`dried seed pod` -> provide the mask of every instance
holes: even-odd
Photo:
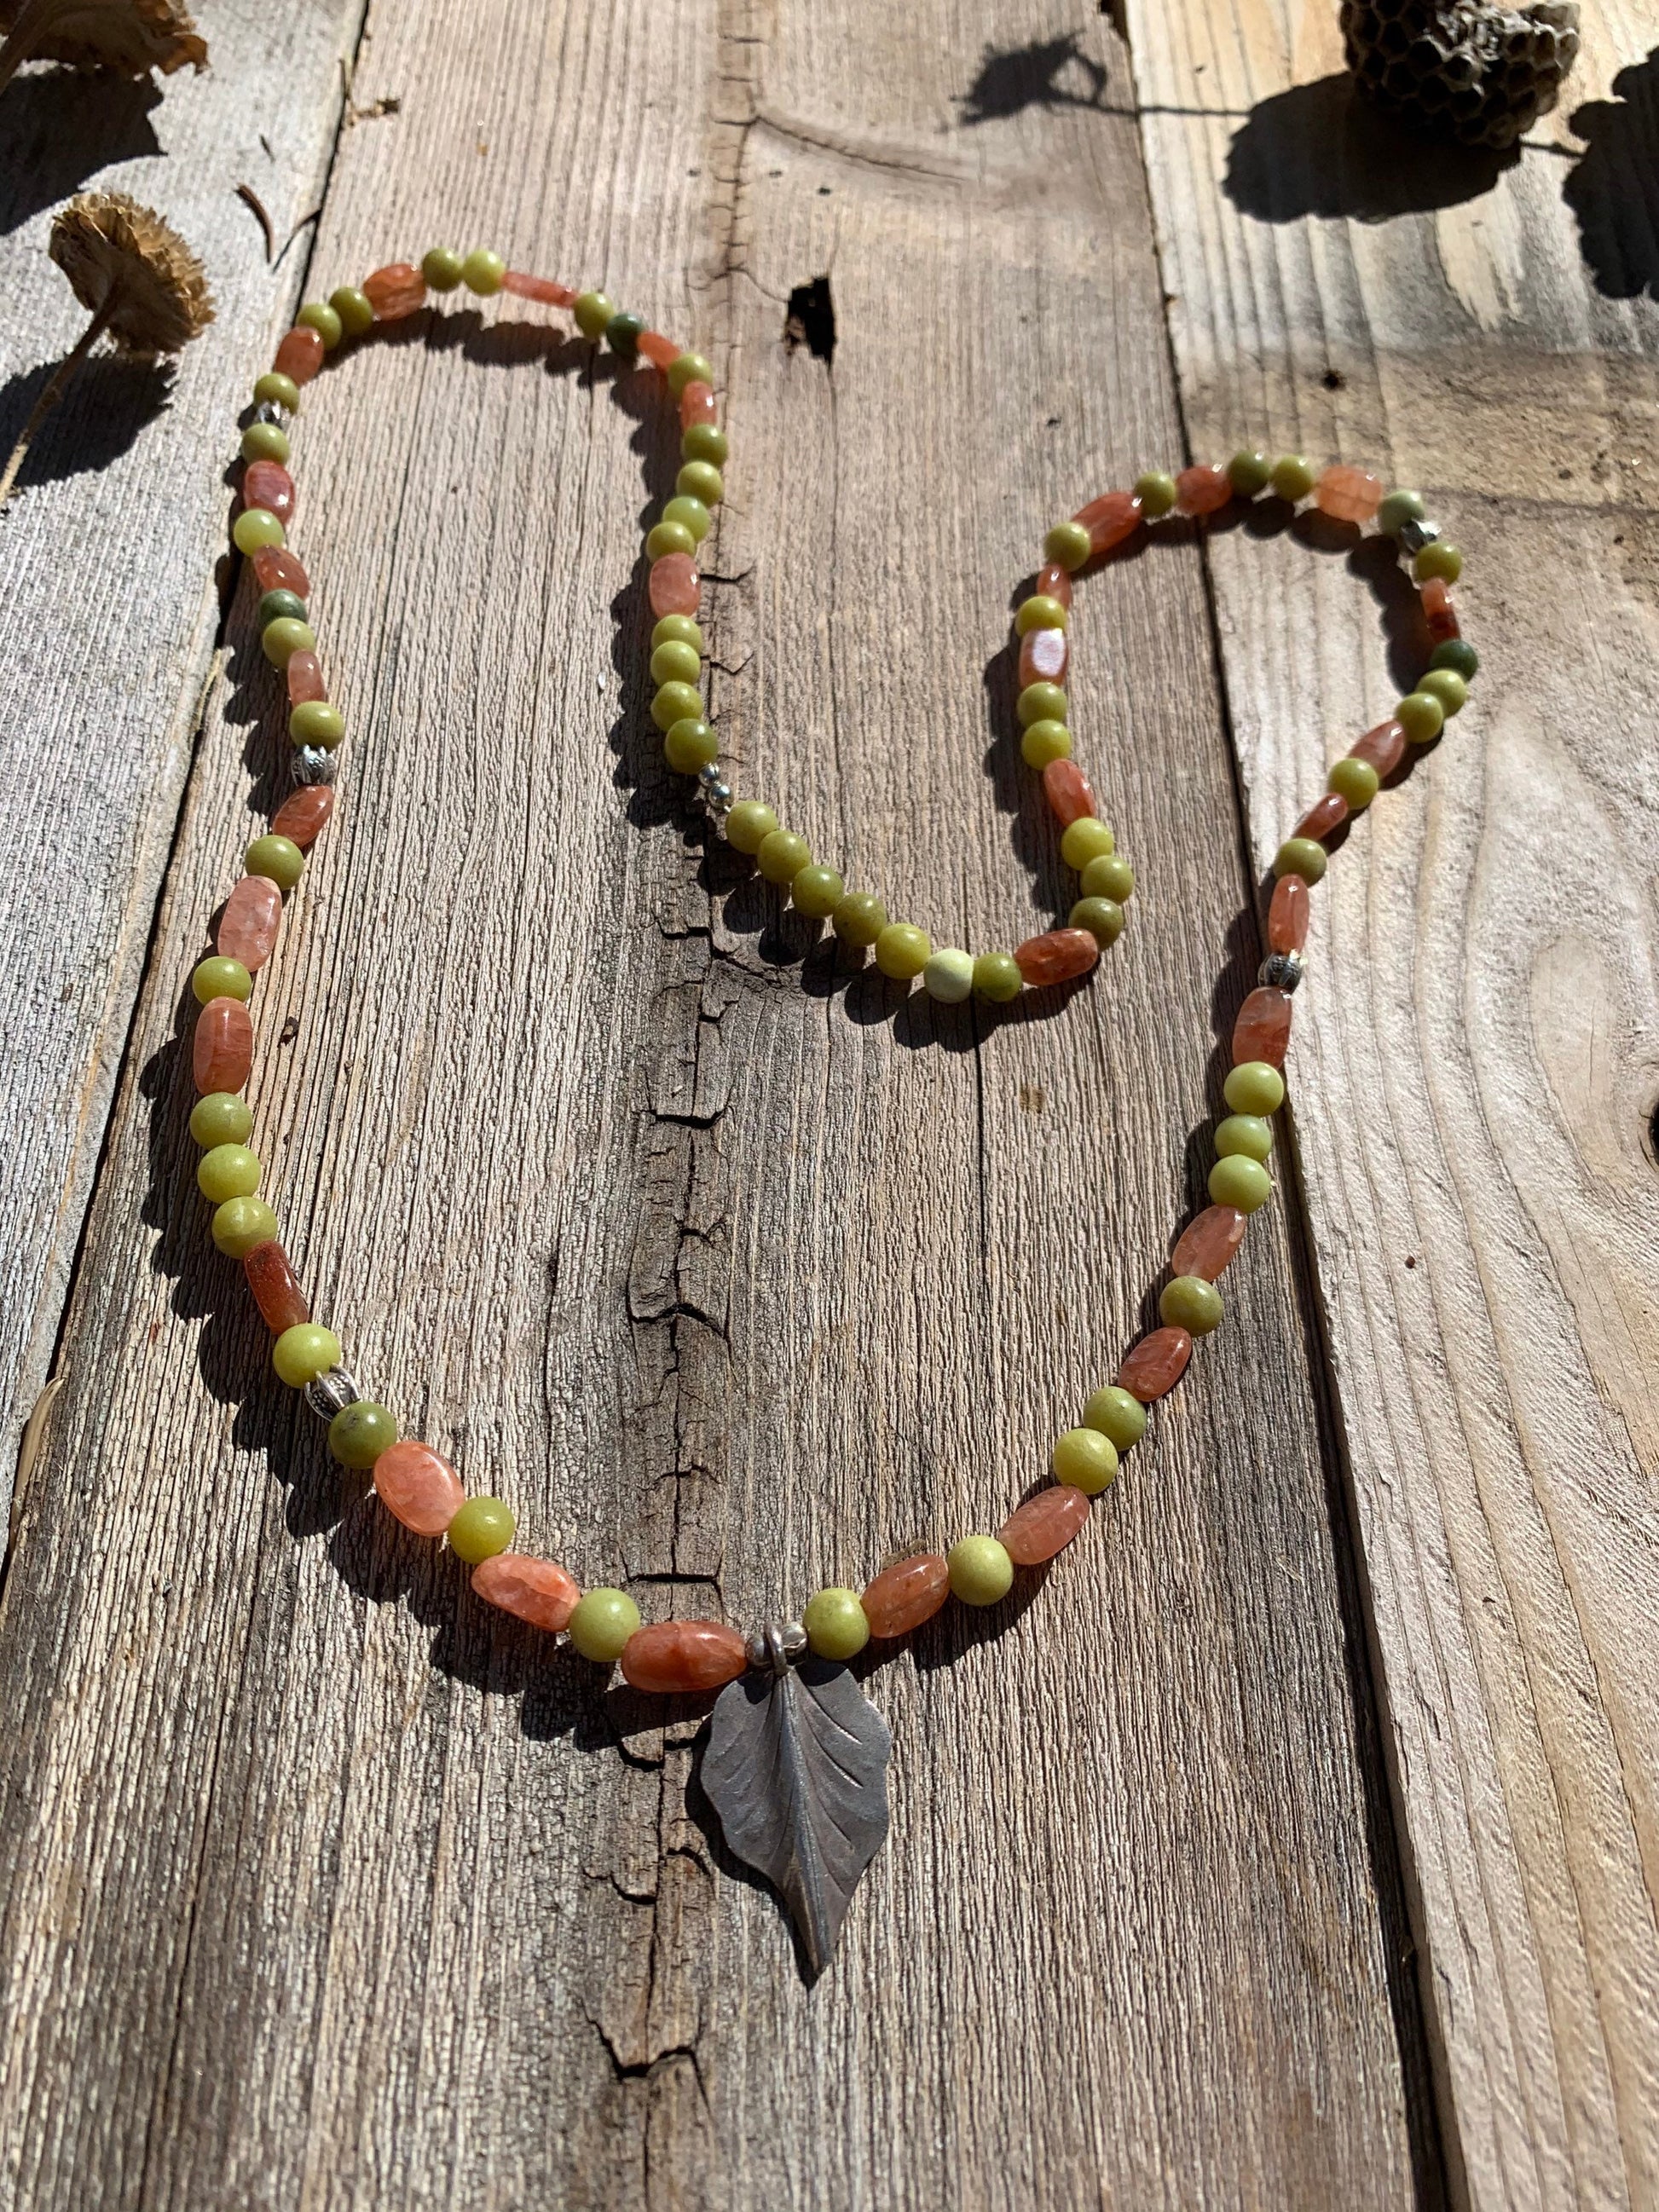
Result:
[[[1380,107],[1425,132],[1472,145],[1505,149],[1557,101],[1560,86],[1577,56],[1580,13],[1576,0],[1525,0],[1515,6],[1492,4],[1492,0],[1342,0],[1340,17],[1347,65],[1362,90]]]

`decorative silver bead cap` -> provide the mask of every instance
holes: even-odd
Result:
[[[295,782],[302,786],[334,784],[337,772],[334,756],[325,748],[306,745],[295,747],[293,757],[293,773]]]
[[[763,1629],[751,1632],[746,1639],[745,1652],[752,1667],[781,1674],[804,1658],[808,1648],[805,1631],[799,1621],[784,1623],[769,1623]]]
[[[1260,985],[1279,988],[1288,993],[1294,992],[1301,981],[1304,970],[1302,957],[1296,952],[1273,952],[1263,960],[1259,969],[1257,981]]]
[[[1397,534],[1398,542],[1406,555],[1413,557],[1441,536],[1439,526],[1428,520],[1408,519],[1401,526]]]
[[[354,1377],[344,1368],[337,1368],[324,1375],[314,1377],[305,1386],[304,1395],[307,1404],[321,1420],[329,1421],[349,1406],[358,1401],[362,1395]]]

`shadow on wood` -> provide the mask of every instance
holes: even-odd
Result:
[[[15,229],[40,212],[72,196],[100,171],[118,163],[158,155],[162,151],[149,118],[163,95],[150,77],[135,82],[103,73],[84,75],[56,64],[21,75],[0,95],[0,120],[8,156],[0,176],[0,235]]]
[[[1565,180],[1562,195],[1578,223],[1583,257],[1598,291],[1612,298],[1659,297],[1659,47],[1641,61],[1620,70],[1613,81],[1613,100],[1582,104],[1569,118],[1571,131],[1588,142],[1585,151]]]

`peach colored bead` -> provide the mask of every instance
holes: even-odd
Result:
[[[1461,629],[1447,584],[1443,578],[1432,578],[1423,585],[1420,594],[1422,606],[1431,637],[1437,644],[1461,636]]]
[[[1018,682],[1020,689],[1038,682],[1063,684],[1069,657],[1066,633],[1060,629],[1039,629],[1030,632],[1021,640],[1018,666]]]
[[[680,420],[683,431],[697,423],[714,423],[716,420],[716,398],[712,386],[700,380],[694,380],[685,385],[680,398]]]
[[[577,1583],[564,1569],[555,1563],[508,1552],[489,1557],[472,1570],[471,1582],[474,1593],[489,1603],[542,1629],[556,1633],[564,1630],[581,1595]]]
[[[1036,1494],[1014,1510],[998,1532],[998,1538],[1017,1565],[1031,1566],[1051,1559],[1073,1539],[1089,1518],[1089,1498],[1073,1485],[1057,1484]]]
[[[872,1638],[890,1638],[908,1633],[936,1615],[949,1595],[949,1570],[944,1556],[920,1553],[882,1570],[866,1586],[861,1601]]]
[[[1233,1065],[1260,1060],[1277,1068],[1283,1066],[1291,1031],[1291,1002],[1288,994],[1272,986],[1252,989],[1243,1003],[1233,1029],[1231,1048]]]
[[[1130,536],[1141,520],[1141,504],[1133,493],[1115,490],[1090,501],[1072,518],[1090,531],[1091,558],[1111,549]]]
[[[665,1622],[637,1629],[623,1648],[620,1663],[624,1679],[639,1690],[665,1693],[694,1693],[723,1686],[744,1671],[748,1663],[744,1638],[734,1629],[710,1620]]]
[[[501,289],[511,295],[542,303],[563,307],[572,307],[577,295],[574,290],[556,282],[523,272],[510,270],[503,272]]]
[[[1143,1404],[1153,1402],[1170,1390],[1187,1368],[1192,1348],[1192,1337],[1185,1328],[1165,1326],[1150,1333],[1132,1348],[1120,1368],[1116,1383]]]
[[[1073,979],[1085,973],[1097,963],[1100,948],[1097,939],[1086,929],[1064,927],[1029,939],[1016,947],[1012,957],[1028,986],[1040,988]]]
[[[292,519],[295,509],[296,495],[294,481],[289,471],[279,462],[267,459],[259,459],[249,463],[245,469],[242,485],[242,498],[245,507],[261,507],[275,514],[286,526]]]
[[[1319,799],[1297,823],[1292,832],[1295,837],[1319,840],[1328,837],[1348,818],[1349,810],[1346,800],[1338,793],[1328,792]]]
[[[246,876],[237,883],[225,902],[216,934],[216,949],[221,955],[237,960],[252,973],[264,966],[276,942],[282,911],[282,894],[276,884],[266,878]]]
[[[307,574],[299,559],[287,548],[264,547],[252,556],[252,567],[261,593],[277,589],[290,590],[302,599],[309,599],[310,588]]]
[[[252,1018],[246,1005],[234,998],[221,995],[208,1001],[198,1017],[192,1043],[193,1077],[197,1091],[203,1095],[220,1091],[239,1092],[246,1085],[252,1066],[253,1033]]]
[[[311,1309],[282,1243],[273,1240],[253,1246],[244,1256],[244,1267],[249,1286],[263,1320],[274,1336],[311,1320]]]
[[[421,272],[408,263],[386,264],[365,279],[362,289],[380,322],[402,319],[422,307],[426,299],[426,285]]]
[[[1213,1204],[1196,1216],[1182,1234],[1170,1260],[1172,1276],[1195,1276],[1211,1283],[1218,1279],[1241,1246],[1247,1224],[1247,1216],[1237,1207]]]
[[[1358,524],[1370,520],[1376,514],[1385,490],[1381,478],[1362,469],[1343,464],[1328,467],[1315,484],[1313,496],[1316,506],[1325,514],[1335,520]]]
[[[1270,904],[1267,931],[1269,950],[1277,952],[1299,952],[1305,944],[1311,908],[1308,886],[1303,878],[1288,874],[1277,880]]]
[[[1231,501],[1233,491],[1231,479],[1224,467],[1209,465],[1196,465],[1180,471],[1176,478],[1177,509],[1185,515],[1200,515],[1214,513]]]
[[[1046,562],[1038,569],[1035,586],[1036,594],[1050,596],[1069,610],[1073,599],[1071,574],[1059,562]]]
[[[1064,828],[1077,820],[1095,816],[1097,810],[1095,795],[1086,776],[1073,760],[1066,758],[1050,762],[1042,773],[1045,793],[1052,811]]]
[[[439,1535],[445,1532],[465,1502],[465,1490],[453,1467],[430,1447],[408,1437],[391,1443],[375,1461],[373,1477],[374,1488],[389,1511],[404,1526],[420,1535]]]
[[[286,669],[287,690],[290,705],[325,700],[326,693],[317,654],[308,649],[291,653]]]
[[[1352,757],[1366,762],[1374,768],[1380,780],[1384,780],[1398,766],[1404,751],[1406,741],[1403,727],[1397,720],[1391,719],[1366,733],[1351,750]]]
[[[662,334],[653,330],[647,330],[640,334],[637,343],[637,351],[665,374],[683,349]]]
[[[273,835],[286,836],[303,851],[308,848],[331,817],[336,800],[335,787],[325,785],[305,786],[293,791],[279,809],[270,825]]]
[[[279,373],[289,377],[298,386],[313,380],[322,364],[325,351],[321,336],[308,325],[297,325],[288,331],[276,351],[272,367]]]
[[[647,590],[653,614],[659,618],[671,614],[696,615],[701,602],[701,576],[691,556],[678,552],[666,555],[651,564]]]

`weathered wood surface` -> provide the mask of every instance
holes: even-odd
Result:
[[[215,575],[228,498],[219,461],[226,422],[292,309],[302,257],[269,270],[256,218],[234,191],[245,180],[265,199],[281,240],[317,202],[341,106],[340,62],[356,41],[361,0],[313,0],[281,10],[233,0],[211,10],[210,72],[138,87],[44,67],[15,80],[0,105],[0,452],[9,453],[42,386],[84,328],[87,318],[46,252],[52,210],[78,189],[123,190],[165,213],[203,258],[220,319],[181,358],[176,378],[94,356],[36,441],[0,529],[0,630],[7,644],[0,717],[0,1035],[5,1040],[0,1095],[8,1139],[0,1152],[0,1512],[9,1496],[21,1435],[48,1373],[179,807],[220,613]]]
[[[1653,9],[1589,0],[1583,61],[1564,105],[1511,166],[1414,153],[1345,111],[1333,9],[1135,3],[1128,13],[1181,392],[1194,449],[1225,453],[1243,432],[1383,464],[1393,481],[1419,483],[1470,561],[1459,599],[1484,663],[1474,704],[1435,754],[1348,842],[1323,890],[1293,1084],[1301,1155],[1452,2154],[1480,2206],[1650,2206],[1659,2200],[1659,1729],[1652,1626],[1659,1613],[1658,1189],[1655,1172],[1655,828],[1659,289],[1652,184],[1658,140]],[[1228,693],[1255,857],[1262,865],[1330,756],[1391,700],[1368,568],[1235,532],[1212,551]]]
[[[485,1614],[429,1549],[396,1537],[273,1377],[239,1276],[208,1247],[186,1136],[186,973],[283,748],[245,580],[197,761],[65,1339],[65,1375],[22,1505],[0,1614],[3,2166],[16,2202],[52,2205],[1396,2205],[1438,2197],[1438,2158],[1336,1483],[1328,1477],[1320,1346],[1288,1203],[1229,1274],[1231,1322],[1078,1549],[1013,1615],[944,1627],[872,1678],[895,1730],[895,1824],[826,1980],[803,1988],[772,1903],[728,1866],[687,1798],[694,1736]],[[1212,1049],[1256,957],[1200,554],[1178,542],[1092,580],[1079,605],[1078,721],[1145,890],[1098,986],[1037,1017],[986,1026],[843,974],[748,884],[704,866],[647,730],[638,515],[669,480],[675,443],[649,382],[590,373],[586,349],[461,305],[330,372],[300,427],[301,544],[351,736],[343,808],[258,990],[258,1133],[293,1248],[361,1373],[586,1581],[627,1574],[647,1607],[759,1619],[917,1539],[995,1523],[1132,1332],[1203,1167]],[[402,112],[342,142],[313,268],[323,287],[444,233],[612,290],[714,349],[732,394],[732,489],[710,566],[716,708],[747,782],[940,934],[1008,942],[1067,894],[1008,732],[1007,601],[1048,520],[1180,442],[1127,69],[1099,21],[1083,41],[1100,99],[1007,100],[980,69],[981,12],[506,4],[383,8],[356,90]],[[831,366],[782,342],[789,289],[828,271],[840,332]],[[994,33],[1012,51],[1051,37],[1048,17],[1010,3]]]

